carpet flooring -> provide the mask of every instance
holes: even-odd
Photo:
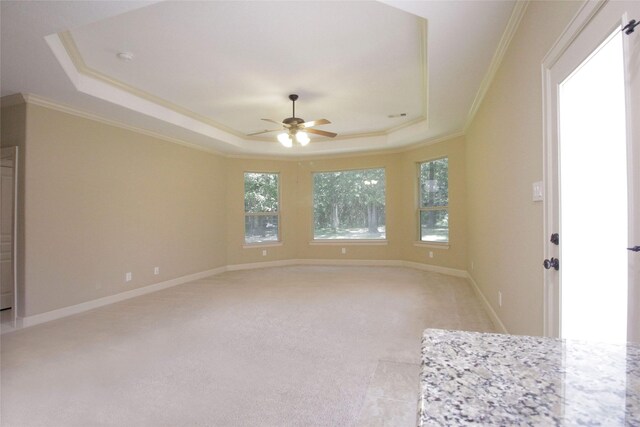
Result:
[[[0,419],[3,426],[387,426],[415,425],[421,334],[425,327],[493,332],[493,326],[466,279],[400,267],[296,266],[229,272],[89,311],[81,314],[2,335],[0,339],[1,371]]]

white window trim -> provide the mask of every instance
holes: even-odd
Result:
[[[243,244],[243,248],[278,246],[282,245],[281,228],[281,187],[280,172],[266,171],[243,171],[243,187],[246,173],[277,175],[278,193],[278,210],[274,212],[246,212],[244,205],[244,192],[243,195],[243,210],[244,214],[243,219],[246,220],[247,215],[252,216],[277,216],[278,220],[278,229],[277,240],[251,243],[246,242],[246,234],[245,221],[243,221],[243,236],[242,240]]]
[[[329,245],[327,246],[350,245],[356,246],[359,245],[388,245],[386,225],[387,190],[388,184],[385,166],[371,167],[328,170],[323,170],[311,171],[312,197],[312,206],[315,199],[315,194],[314,175],[324,173],[349,172],[369,170],[382,169],[384,173],[385,183],[385,192],[384,197],[385,203],[384,207],[385,213],[385,239],[315,239],[315,212],[312,207],[312,222],[311,239],[309,245],[314,246]]]
[[[416,164],[417,180],[417,227],[418,241],[414,243],[414,246],[429,247],[436,249],[448,249],[450,242],[450,227],[448,228],[449,236],[448,240],[439,242],[430,240],[422,240],[421,219],[421,213],[424,212],[444,210],[449,214],[449,192],[448,190],[447,199],[448,203],[444,206],[422,207],[421,176],[421,165],[443,159],[447,159],[447,176],[449,176],[449,156],[445,156],[438,157],[417,162]]]
[[[422,247],[426,248],[443,250],[447,250],[451,247],[449,242],[442,242],[442,243],[427,241],[417,241],[412,244],[417,247]]]
[[[254,248],[254,249],[261,248],[272,247],[276,247],[283,246],[283,242],[279,240],[277,241],[258,242],[254,243],[246,243],[241,246],[245,249],[249,249]]]
[[[365,245],[372,246],[377,246],[388,245],[388,239],[315,239],[309,242],[309,246],[361,246]]]

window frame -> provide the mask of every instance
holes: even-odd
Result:
[[[388,245],[387,212],[387,196],[388,184],[386,170],[386,166],[374,166],[372,167],[360,167],[320,170],[311,171],[311,216],[310,245],[339,245],[343,246],[356,245]],[[330,239],[315,238],[315,220],[316,214],[314,206],[315,204],[315,175],[325,173],[350,172],[372,170],[378,170],[382,170],[384,177],[384,193],[385,237],[378,239],[346,239],[342,238]]]
[[[446,248],[450,245],[451,237],[451,228],[448,224],[447,231],[447,240],[435,241],[437,240],[423,240],[422,235],[422,227],[421,218],[422,212],[426,212],[445,211],[449,216],[450,212],[450,196],[449,185],[450,169],[449,156],[447,155],[431,158],[416,162],[417,202],[416,216],[417,224],[417,244],[427,246],[441,246]],[[447,159],[447,204],[442,206],[423,207],[422,198],[421,166],[424,164],[434,162],[443,159]]]
[[[277,212],[247,212],[244,202],[246,195],[246,189],[243,190],[243,247],[268,246],[278,246],[282,244],[282,234],[281,211],[281,187],[280,172],[276,171],[267,171],[245,170],[243,173],[243,189],[246,183],[246,174],[263,174],[276,175],[277,179]],[[246,237],[247,237],[246,222],[247,216],[277,216],[278,226],[277,235],[277,239],[273,240],[258,242],[247,242]]]

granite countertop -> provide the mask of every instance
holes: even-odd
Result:
[[[605,344],[548,338],[428,329],[423,333],[422,348],[422,364],[418,418],[418,426],[445,425],[565,425],[640,426],[640,346],[633,344]]]

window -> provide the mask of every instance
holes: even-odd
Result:
[[[275,173],[262,173],[246,172],[244,175],[245,197],[245,243],[249,244],[271,242],[279,241],[279,174]]]
[[[448,157],[435,160],[429,161],[418,164],[419,179],[419,206],[418,211],[420,232],[420,240],[430,242],[441,242],[445,243],[449,241],[448,204]]]
[[[385,214],[385,172],[383,168],[374,169],[326,172],[313,173],[314,233],[314,239],[320,240],[327,239],[386,239]]]

